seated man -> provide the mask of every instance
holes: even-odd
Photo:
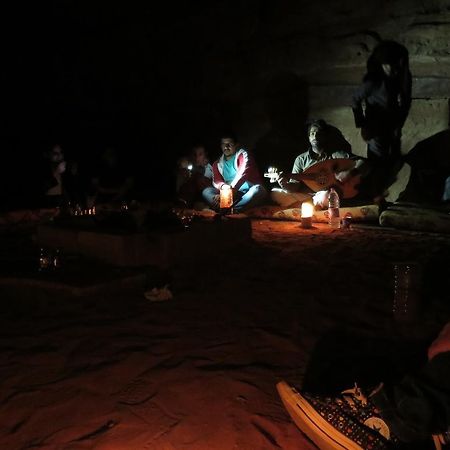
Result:
[[[233,194],[233,208],[235,212],[240,212],[260,204],[265,200],[267,193],[262,183],[262,179],[254,160],[247,150],[238,147],[235,137],[231,134],[222,134],[221,143],[222,155],[213,165],[213,185],[204,189],[202,195],[208,205],[215,209],[219,209],[220,199],[220,190],[223,185],[228,185],[232,188]]]
[[[91,181],[92,187],[92,195],[89,202],[90,204],[113,203],[118,203],[131,200],[131,195],[134,185],[134,178],[127,170],[127,169],[119,158],[119,154],[115,148],[111,147],[107,147],[101,155],[100,165]]]
[[[213,174],[212,168],[204,145],[195,145],[192,149],[188,157],[181,158],[178,162],[177,178],[176,183],[176,188],[178,199],[185,203],[191,208],[195,203],[202,200],[202,192],[206,187],[211,186]]]
[[[350,145],[336,128],[328,124],[323,120],[317,120],[310,123],[308,127],[308,138],[311,145],[307,151],[298,155],[295,160],[291,174],[286,175],[280,172],[278,176],[278,183],[280,187],[272,189],[271,197],[274,202],[284,207],[298,207],[300,203],[313,198],[314,204],[321,208],[327,206],[328,187],[334,186],[340,195],[345,198],[340,190],[346,186],[350,187],[353,181],[359,181],[359,177],[364,177],[369,173],[369,168],[365,160],[352,154]],[[333,170],[331,184],[326,179],[322,190],[310,188],[304,183],[309,180],[320,187],[320,183],[314,183],[316,175],[320,177],[320,173],[308,175],[303,172],[316,164],[333,159],[349,159],[355,162],[337,172]]]
[[[358,386],[343,392],[339,397],[333,398],[315,395],[304,392],[300,393],[282,380],[276,386],[285,406],[298,427],[321,449],[372,449],[376,450],[401,449],[414,450],[441,449],[450,442],[450,324],[449,321],[428,349],[428,361],[418,373],[407,374],[400,382],[390,385],[379,384],[367,397]]]

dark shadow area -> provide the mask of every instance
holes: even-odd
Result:
[[[436,304],[449,305],[448,296],[446,293],[448,289],[448,280],[450,280],[450,254],[448,246],[436,244],[435,248],[427,258],[424,263],[423,275],[423,290],[422,295],[424,300],[422,308],[433,308]],[[442,317],[441,319],[444,323],[447,317]]]
[[[411,166],[411,173],[409,181],[405,189],[400,196],[398,200],[409,202],[422,203],[434,205],[439,204],[442,200],[446,178],[450,176],[450,129],[446,129],[427,138],[417,143],[404,158],[406,163]]]
[[[402,340],[378,337],[368,337],[336,329],[324,335],[318,342],[310,359],[303,383],[302,389],[309,392],[333,395],[354,386],[355,382],[361,387],[372,388],[381,382],[397,382],[407,373],[418,369],[426,362],[427,348],[431,341],[406,339]]]
[[[275,166],[283,170],[291,170],[295,157],[300,153],[306,150],[308,143],[306,131],[306,122],[308,115],[308,86],[299,76],[292,72],[281,72],[271,78],[266,88],[264,100],[266,111],[271,123],[271,129],[256,142],[254,150],[256,159],[261,171],[265,171],[270,166]]]
[[[422,249],[417,248],[411,256],[396,254],[399,259],[418,260],[422,266],[418,285],[415,289],[420,300],[417,312],[413,319],[408,322],[395,321],[394,316],[388,319],[389,327],[384,335],[372,335],[359,331],[349,330],[343,325],[337,325],[319,338],[312,352],[303,381],[302,391],[334,395],[353,386],[356,381],[360,387],[371,389],[380,382],[393,383],[397,382],[406,374],[419,370],[427,362],[427,350],[430,344],[434,340],[448,320],[448,304],[446,292],[450,275],[450,256],[447,245],[442,242]],[[389,307],[389,297],[394,291],[394,280],[392,279],[383,295],[386,302],[385,307]],[[387,271],[379,271],[380,280],[388,278],[392,275]],[[434,317],[435,325],[429,328],[430,317]],[[419,336],[415,333],[420,329],[427,331]],[[374,300],[367,294],[370,301]]]

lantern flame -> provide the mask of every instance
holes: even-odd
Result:
[[[303,202],[301,206],[301,217],[304,218],[311,217],[313,216],[314,208],[313,204],[309,202]]]

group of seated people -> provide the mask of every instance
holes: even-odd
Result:
[[[37,189],[35,193],[39,206],[53,207],[69,205],[74,208],[89,208],[96,204],[111,202],[121,202],[127,199],[134,186],[134,178],[126,170],[120,160],[118,152],[114,147],[106,147],[101,154],[98,163],[88,172],[80,170],[80,163],[75,159],[67,158],[61,145],[57,144],[44,151],[41,160],[41,165],[38,169]]]
[[[230,188],[233,200],[232,209],[236,214],[262,205],[277,205],[283,209],[299,208],[302,202],[311,201],[317,209],[325,209],[328,205],[328,193],[332,186],[340,196],[342,207],[365,204],[383,204],[386,190],[393,178],[385,167],[373,163],[370,159],[355,155],[350,145],[338,129],[320,118],[307,124],[308,148],[296,157],[291,170],[287,172],[273,168],[265,168],[269,173],[262,173],[254,154],[242,146],[232,132],[223,133],[220,137],[221,155],[212,163],[203,144],[194,145],[189,155],[178,159],[175,185],[176,197],[185,208],[220,210],[220,190],[225,186]],[[78,205],[82,208],[91,208],[94,204],[126,202],[136,197],[137,187],[136,178],[120,158],[119,152],[113,147],[105,147],[101,153],[98,162],[87,170],[81,170],[78,160],[66,156],[61,145],[55,144],[43,153],[41,165],[36,172],[39,178],[35,194],[39,197],[40,206]],[[441,201],[448,202],[450,198],[450,176],[441,187]]]
[[[233,133],[223,133],[220,140],[221,156],[211,164],[204,146],[198,145],[193,148],[191,155],[178,161],[177,193],[180,200],[191,208],[203,204],[215,210],[219,210],[220,189],[225,185],[229,185],[233,193],[233,211],[240,212],[265,204],[274,204],[286,208],[299,207],[303,201],[312,201],[318,210],[328,207],[328,189],[334,186],[343,200],[349,203],[363,201],[378,202],[382,193],[375,188],[382,185],[374,182],[374,176],[379,178],[383,175],[375,171],[367,159],[354,155],[349,144],[338,129],[323,120],[313,120],[308,125],[309,148],[296,157],[291,172],[286,174],[282,171],[264,175],[272,176],[277,183],[277,188],[268,186],[251,152],[241,146]],[[336,165],[316,166],[316,164],[335,159]],[[316,174],[307,170],[313,166],[320,169]],[[327,176],[325,180],[318,180],[325,172]],[[347,185],[352,187],[351,193]],[[346,160],[344,166],[341,160]]]

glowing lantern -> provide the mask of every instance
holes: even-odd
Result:
[[[231,209],[233,202],[233,193],[232,189],[230,185],[225,184],[221,186],[220,193],[220,209],[225,211]]]
[[[302,228],[311,228],[312,226],[312,218],[314,210],[314,207],[312,203],[308,202],[303,202],[301,206],[301,224]]]

